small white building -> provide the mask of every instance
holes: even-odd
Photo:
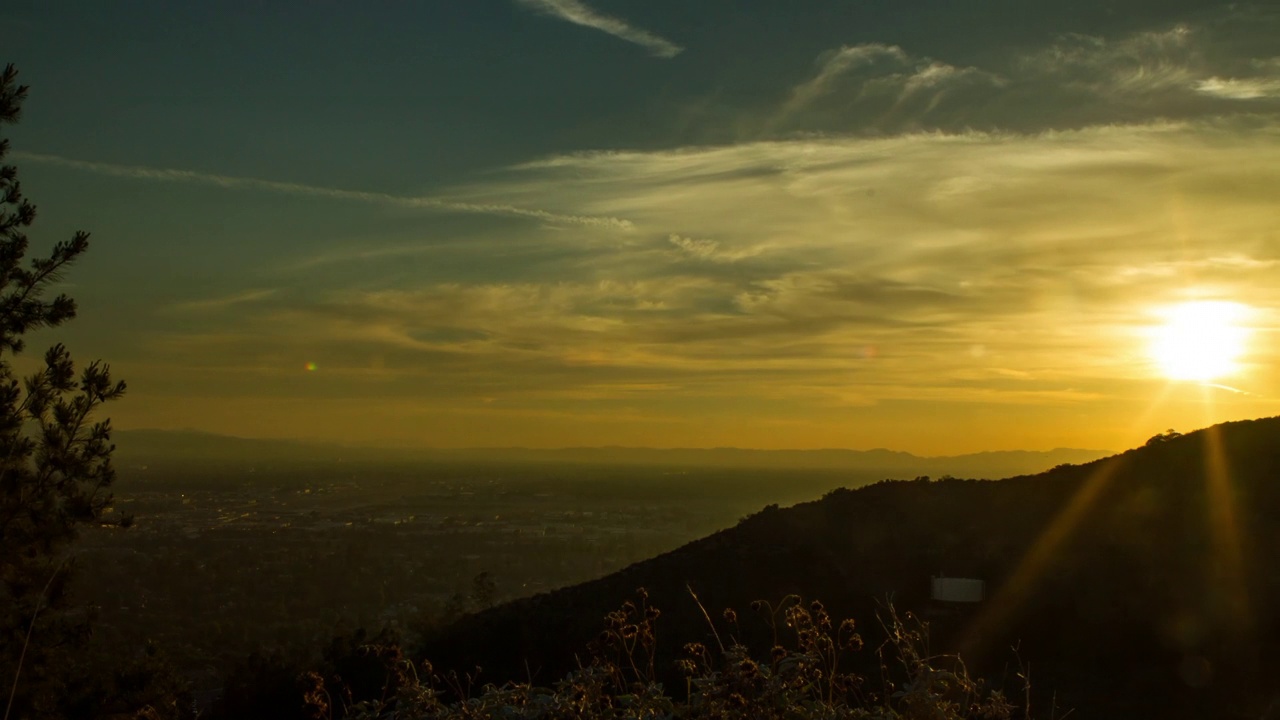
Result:
[[[931,599],[935,601],[953,603],[977,603],[985,600],[985,583],[982,579],[934,576],[931,580]]]

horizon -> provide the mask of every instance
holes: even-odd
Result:
[[[487,3],[320,7],[294,1],[266,8],[141,4],[117,9],[77,0],[0,9],[0,24],[17,29],[7,57],[31,89],[9,155],[40,215],[31,233],[35,249],[87,229],[94,245],[60,285],[80,303],[76,322],[35,335],[15,366],[29,371],[45,346],[64,341],[79,363],[102,357],[131,389],[107,411],[117,429],[192,429],[225,436],[402,448],[890,449],[930,458],[1015,450],[1136,447],[1158,432],[1277,415],[1280,392],[1280,206],[1280,10],[1261,4],[1187,0],[1130,3],[1122,13],[1103,0],[1005,14],[933,0],[885,5],[688,3],[672,0],[497,0]]]
[[[380,445],[364,444],[347,444],[337,441],[296,437],[250,437],[225,434],[190,428],[168,428],[141,427],[137,428],[117,429],[115,433],[162,433],[196,435],[229,440],[257,442],[277,442],[291,444],[323,445],[356,450],[415,450],[425,452],[507,450],[532,451],[618,450],[637,451],[714,451],[718,450],[776,452],[838,452],[867,453],[884,452],[910,455],[924,459],[959,457],[957,456],[1002,453],[1028,453],[1043,454],[1061,451],[1072,451],[1116,454],[1124,450],[1062,446],[1042,448],[985,449],[950,455],[926,455],[907,449],[884,447],[770,447],[710,446],[573,445],[553,446],[493,445],[481,446]],[[1195,432],[1208,428],[1196,428],[1186,432]]]
[[[1096,447],[1074,447],[1068,446],[991,448],[954,455],[924,455],[904,448],[888,447],[745,447],[729,445],[707,446],[677,445],[666,446],[650,445],[568,445],[546,446],[507,445],[442,446],[420,445],[353,445],[347,442],[311,438],[280,436],[245,437],[193,428],[116,428],[115,433],[167,433],[255,442],[277,442],[295,445],[320,445],[351,448],[355,450],[395,450],[444,451],[518,450],[533,451],[584,450],[744,450],[766,452],[890,452],[924,458],[990,454],[994,452],[1033,452],[1037,454],[1061,451],[1104,452],[1111,455],[1122,451]],[[1188,429],[1184,434],[1198,432],[1209,427]],[[1245,420],[1264,420],[1268,418],[1245,418]]]

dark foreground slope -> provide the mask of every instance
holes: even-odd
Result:
[[[856,617],[865,629],[873,625],[878,603],[891,594],[896,607],[930,616],[936,650],[962,649],[971,666],[998,680],[1012,659],[1011,646],[1032,668],[1034,685],[1083,717],[1263,717],[1280,691],[1275,657],[1280,656],[1280,482],[1280,417],[1222,425],[1181,436],[1155,438],[1145,446],[1104,460],[1001,481],[886,482],[855,490],[838,490],[814,502],[786,509],[768,508],[738,525],[599,580],[506,604],[466,618],[426,641],[423,650],[439,667],[483,667],[485,680],[560,678],[601,627],[602,617],[643,586],[663,613],[659,627],[659,667],[670,665],[683,642],[711,639],[708,626],[685,586],[694,588],[724,633],[762,641],[746,607],[753,599],[777,600],[789,592],[823,600],[835,615]],[[956,612],[928,604],[929,578],[937,573],[986,579],[991,596],[981,606]],[[734,628],[718,620],[722,608],[737,607],[742,621]]]

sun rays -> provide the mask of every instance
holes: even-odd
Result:
[[[1142,424],[1148,423],[1180,385],[1200,388],[1198,403],[1205,427],[1217,423],[1216,390],[1227,390],[1237,394],[1251,394],[1217,382],[1224,379],[1248,374],[1243,360],[1254,332],[1248,322],[1259,312],[1241,303],[1219,300],[1197,300],[1167,306],[1155,312],[1162,322],[1145,330],[1149,357],[1166,380],[1143,415]],[[1213,426],[1196,434],[1203,467],[1186,469],[1190,472],[1201,471],[1204,484],[1204,511],[1208,548],[1197,583],[1201,583],[1200,619],[1236,639],[1246,637],[1254,622],[1248,579],[1246,530],[1240,523],[1232,471],[1219,429]],[[1099,503],[1125,462],[1120,457],[1098,465],[1028,548],[1005,581],[969,625],[960,641],[967,652],[977,653],[990,648],[989,639],[1009,629],[1015,617],[1062,558],[1063,550],[1073,541],[1091,513],[1104,510]]]

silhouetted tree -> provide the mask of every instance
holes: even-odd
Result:
[[[1166,432],[1158,434],[1148,439],[1145,445],[1150,446],[1167,442],[1179,438],[1182,434],[1171,428],[1166,431]]]
[[[473,578],[470,598],[477,611],[493,607],[496,597],[497,589],[496,584],[488,570],[478,574]]]
[[[94,361],[77,373],[68,351],[59,343],[46,351],[42,368],[20,382],[11,363],[24,348],[24,335],[36,329],[61,325],[75,316],[76,303],[63,293],[46,300],[46,294],[69,265],[88,249],[89,237],[84,231],[54,245],[49,255],[23,263],[28,247],[26,231],[36,217],[36,208],[23,196],[15,167],[3,164],[0,168],[0,683],[3,718],[38,718],[65,715],[58,705],[74,694],[67,685],[78,671],[71,660],[79,641],[87,636],[87,615],[66,608],[66,580],[72,564],[68,546],[81,526],[102,522],[113,478],[109,421],[90,422],[95,408],[124,394],[125,384],[112,381],[107,366]],[[11,64],[0,74],[0,125],[17,122],[27,87],[17,84],[17,73]],[[7,156],[9,140],[0,140],[0,163]]]

